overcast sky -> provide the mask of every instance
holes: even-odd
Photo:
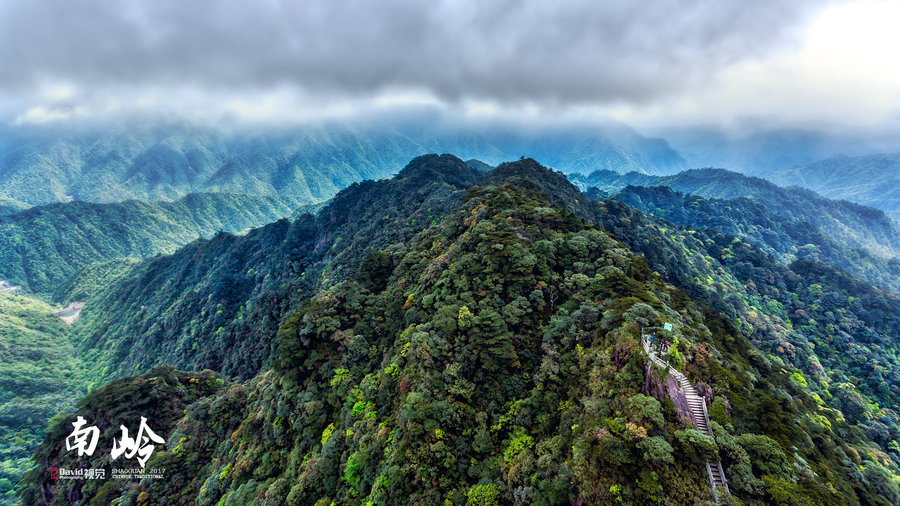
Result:
[[[610,117],[640,127],[702,123],[732,124],[757,120],[795,125],[822,123],[874,129],[895,128],[900,118],[900,2],[877,0],[822,1],[788,0],[676,0],[406,1],[270,0],[26,1],[0,0],[0,118],[9,123],[32,123],[154,114],[214,122],[224,116],[249,121],[287,122],[319,117],[346,116],[400,106],[428,105],[477,117]]]

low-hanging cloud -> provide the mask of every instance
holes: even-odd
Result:
[[[470,100],[510,103],[576,104],[647,103],[701,84],[728,63],[756,57],[792,41],[794,29],[820,1],[742,0],[560,1],[442,1],[284,0],[238,1],[160,0],[148,1],[56,0],[25,2],[0,0],[0,93],[7,102],[36,102],[35,90],[44,90],[44,102],[57,84],[78,90],[53,99],[70,109],[80,107],[79,101],[141,88],[157,95],[187,89],[249,95],[270,89],[297,89],[306,96],[356,99],[374,96],[387,90],[417,90],[448,103]]]

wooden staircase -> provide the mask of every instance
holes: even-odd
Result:
[[[675,369],[666,361],[660,358],[651,348],[649,335],[642,335],[641,340],[645,351],[653,363],[668,371],[676,380],[685,394],[693,423],[704,434],[714,437],[709,428],[709,420],[705,400],[699,396],[694,388],[683,374]],[[725,493],[730,493],[725,475],[720,461],[713,463],[706,461],[706,468],[710,483],[714,491],[718,488],[724,489]]]

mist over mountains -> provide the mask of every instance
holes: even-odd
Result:
[[[292,197],[309,202],[325,200],[353,182],[390,176],[408,159],[429,152],[455,152],[493,165],[522,156],[534,156],[566,172],[588,173],[600,169],[668,174],[687,168],[685,161],[662,140],[647,138],[622,125],[593,126],[577,125],[530,128],[510,123],[486,128],[423,118],[391,122],[367,121],[350,124],[331,122],[296,127],[233,131],[180,124],[147,126],[140,128],[96,128],[85,131],[33,127],[7,130],[0,148],[0,210],[10,211],[32,205],[73,200],[112,202],[130,198],[171,200],[193,192],[220,192]]]
[[[895,150],[898,145],[895,139],[876,137],[854,132],[838,133],[822,130],[760,125],[736,132],[714,126],[661,129],[656,134],[665,138],[685,159],[691,168],[711,167],[722,168],[762,177],[778,170],[809,163],[840,154],[851,156],[876,153]]]
[[[494,165],[528,155],[564,172],[588,174],[598,170],[668,176],[690,168],[717,167],[764,178],[783,186],[805,186],[827,197],[847,200],[885,210],[896,217],[900,206],[897,155],[883,155],[898,146],[887,137],[867,138],[859,134],[838,134],[813,130],[761,128],[739,135],[714,127],[655,129],[656,137],[648,137],[621,123],[565,121],[530,123],[498,120],[480,121],[441,111],[399,112],[342,121],[313,121],[292,126],[232,126],[144,120],[129,124],[124,122],[75,127],[71,124],[13,125],[0,128],[0,215],[40,204],[69,201],[116,202],[129,198],[172,200],[193,192],[221,192],[290,197],[311,203],[328,199],[353,181],[390,176],[406,160],[425,153],[448,152]]]

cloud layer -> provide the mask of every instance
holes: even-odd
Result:
[[[0,0],[0,101],[22,121],[148,108],[264,115],[288,108],[351,108],[376,100],[418,100],[447,104],[489,104],[499,108],[536,105],[542,108],[599,107],[648,107],[697,93],[724,70],[741,62],[758,60],[800,44],[798,28],[824,3],[812,1],[747,0],[560,1],[422,1],[304,0],[217,1],[179,0],[134,1],[62,0],[23,2]]]

